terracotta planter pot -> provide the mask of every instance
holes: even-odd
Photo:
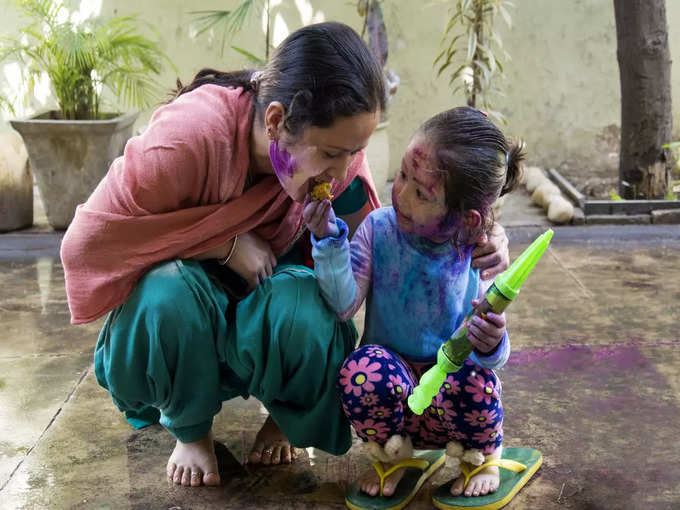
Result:
[[[84,202],[107,172],[110,165],[114,159],[122,154],[126,143],[132,134],[133,125],[139,113],[133,112],[103,120],[83,121],[55,120],[52,111],[26,120],[14,120],[10,123],[23,137],[31,164],[44,204],[47,218],[51,227],[58,230],[66,229],[72,220],[77,205]]]

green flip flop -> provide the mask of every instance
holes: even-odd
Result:
[[[493,493],[482,496],[451,496],[450,489],[453,480],[437,488],[432,496],[433,504],[438,508],[446,510],[473,508],[477,510],[496,510],[508,504],[539,468],[543,459],[541,454],[538,450],[527,448],[503,448],[502,458],[489,461],[478,467],[472,468],[466,463],[461,463],[461,469],[465,477],[465,488],[471,477],[486,466],[499,466],[500,470],[500,484],[498,490]]]
[[[444,450],[429,450],[417,453],[414,457],[399,462],[387,470],[383,470],[382,464],[374,461],[373,465],[380,479],[380,495],[371,496],[361,491],[357,482],[347,489],[345,500],[347,507],[353,510],[399,510],[405,507],[414,497],[427,479],[445,463],[445,455]],[[382,495],[382,490],[385,479],[396,470],[403,467],[407,468],[393,495],[388,497]]]

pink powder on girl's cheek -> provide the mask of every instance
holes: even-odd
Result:
[[[411,164],[413,169],[415,170],[419,170],[424,159],[426,164],[427,157],[422,149],[416,147],[413,150],[413,156]]]

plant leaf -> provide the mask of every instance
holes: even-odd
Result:
[[[500,12],[506,23],[508,27],[512,27],[512,21],[511,17],[509,13],[502,4],[499,4],[499,8]]]
[[[470,31],[469,37],[468,41],[467,56],[468,61],[472,60],[473,57],[475,53],[477,46],[477,35],[475,31]]]
[[[241,54],[247,58],[249,62],[257,67],[262,67],[267,64],[265,60],[242,48],[237,46],[232,45],[231,48],[235,51]]]

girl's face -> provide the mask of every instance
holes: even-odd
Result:
[[[445,242],[451,239],[455,231],[456,225],[448,211],[445,201],[445,192],[443,176],[435,172],[436,166],[433,149],[420,135],[416,135],[411,141],[402,160],[401,168],[394,182],[392,193],[392,202],[396,212],[398,225],[403,232],[420,236],[439,243]]]
[[[347,170],[355,155],[367,145],[370,136],[376,128],[379,116],[378,112],[373,113],[363,113],[350,117],[340,117],[328,128],[309,127],[295,140],[284,134],[270,146],[270,159],[275,172],[283,188],[289,196],[298,202],[303,202],[306,195],[317,182],[343,181],[347,175]]]

